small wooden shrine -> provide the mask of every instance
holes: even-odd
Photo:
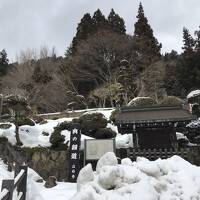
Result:
[[[118,131],[122,134],[133,134],[133,140],[134,148],[145,149],[176,149],[177,145],[176,131],[178,131],[192,120],[196,119],[196,116],[193,115],[188,111],[180,106],[154,106],[150,107],[141,108],[129,107],[123,107],[118,115],[116,120]]]

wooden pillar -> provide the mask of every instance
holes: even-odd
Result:
[[[137,148],[138,147],[137,140],[137,136],[136,133],[137,135],[136,130],[136,126],[137,125],[133,124],[133,144],[134,148]]]

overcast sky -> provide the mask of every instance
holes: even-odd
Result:
[[[46,45],[50,48],[54,46],[56,47],[57,55],[63,55],[65,50],[70,43],[76,31],[77,25],[84,14],[88,12],[92,15],[97,8],[100,8],[106,17],[109,13],[112,7],[125,21],[127,33],[133,34],[139,1],[137,0],[0,0],[0,49],[6,48],[10,61],[14,61],[16,53],[27,48],[34,48],[39,49],[41,46]],[[142,0],[145,13],[154,31],[154,33],[157,38],[163,45],[162,52],[170,51],[174,49],[180,52],[182,44],[182,30],[185,25],[192,33],[197,30],[200,24],[200,0]]]

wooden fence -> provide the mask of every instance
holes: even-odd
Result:
[[[188,159],[189,151],[190,153],[190,148],[176,149],[142,149],[136,148],[138,149],[130,148],[128,149],[127,150],[127,157],[133,160],[136,160],[137,157],[144,157],[150,160],[155,160],[159,158],[164,159],[168,158],[174,155],[177,155],[187,160]]]
[[[2,186],[0,194],[0,200],[12,200],[13,198],[13,193],[15,190],[16,188],[17,192],[18,200],[25,200],[26,198],[27,179],[27,173],[28,167],[26,166],[19,166],[21,167],[16,167],[15,172],[15,178],[13,179],[7,179],[2,181]]]

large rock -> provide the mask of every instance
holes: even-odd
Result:
[[[90,164],[88,164],[80,170],[77,180],[77,190],[80,191],[81,187],[87,183],[93,181],[94,179],[94,174],[92,169],[92,165]]]
[[[99,173],[102,167],[105,166],[116,166],[118,163],[118,161],[114,153],[112,152],[108,152],[98,160],[96,168],[96,171]]]
[[[48,177],[47,181],[46,181],[44,186],[47,188],[51,188],[56,186],[57,184],[57,180],[55,176],[51,176],[49,177]]]

